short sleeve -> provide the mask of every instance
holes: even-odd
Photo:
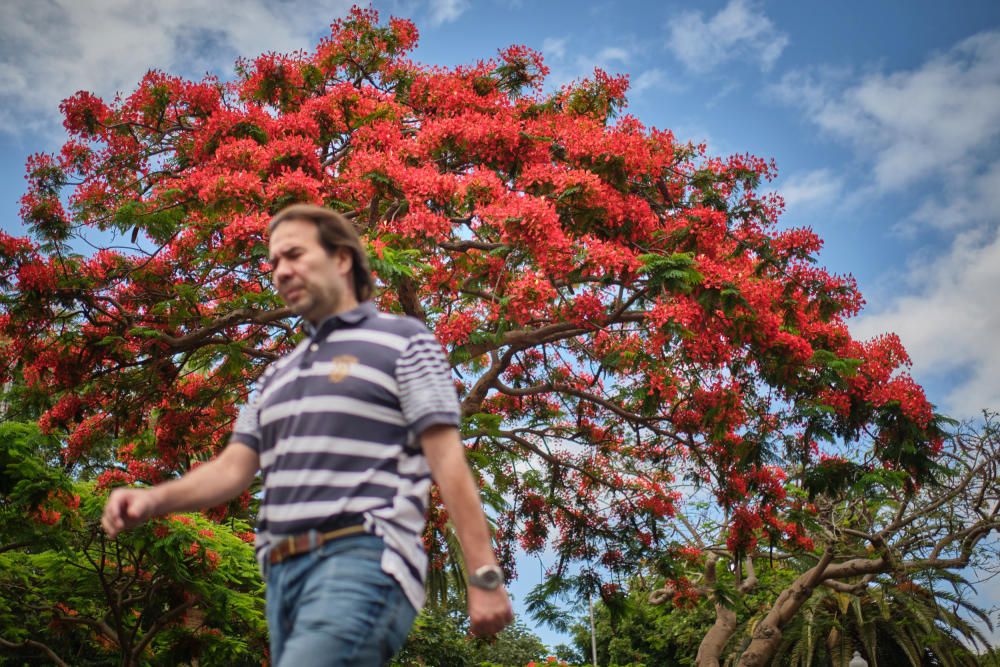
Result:
[[[427,331],[413,336],[397,361],[395,371],[403,417],[409,429],[417,436],[431,426],[440,425],[460,426],[460,411],[452,373],[441,346],[435,337]]]
[[[245,444],[259,454],[261,453],[261,432],[259,419],[261,395],[259,382],[257,388],[252,392],[249,401],[241,407],[229,440],[230,443],[237,442]]]

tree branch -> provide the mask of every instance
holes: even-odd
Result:
[[[29,541],[22,541],[20,542],[9,543],[4,545],[0,545],[0,554],[13,550],[32,545],[35,542]]]
[[[0,646],[14,650],[28,648],[35,648],[44,652],[51,661],[60,667],[70,667],[69,664],[62,660],[53,650],[43,643],[33,640],[26,640],[18,644],[4,639],[0,637]]]
[[[494,352],[491,367],[482,374],[461,404],[462,416],[466,417],[481,411],[482,405],[489,391],[493,387],[500,375],[509,365],[515,353],[515,350],[507,350],[503,356],[498,358]]]
[[[194,597],[163,614],[153,623],[140,641],[135,646],[131,653],[133,660],[138,660],[144,650],[157,634],[169,624],[181,616],[181,615],[200,601],[199,597]]]
[[[219,318],[202,328],[179,337],[174,337],[157,330],[157,337],[165,342],[176,352],[182,351],[196,347],[206,339],[218,332],[229,327],[247,323],[256,324],[267,324],[290,317],[293,313],[288,307],[267,311],[256,311],[249,309],[237,309]]]
[[[472,357],[479,356],[487,352],[506,346],[519,350],[543,344],[566,339],[592,332],[593,328],[584,328],[570,322],[559,322],[534,329],[520,329],[506,332],[499,342],[485,342],[466,346],[462,348],[465,353]],[[640,322],[645,320],[647,314],[637,311],[631,311],[622,313],[604,325],[625,322]]]

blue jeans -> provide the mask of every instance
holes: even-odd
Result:
[[[371,535],[354,535],[332,541],[315,550],[270,566],[267,576],[266,612],[270,635],[271,664],[277,667],[333,667],[337,666],[378,667],[385,665],[402,646],[417,614],[394,578],[382,571],[380,563],[385,546],[381,538]]]

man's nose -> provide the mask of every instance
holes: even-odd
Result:
[[[281,284],[289,278],[292,274],[292,269],[287,262],[281,262],[272,270],[273,282],[277,285]]]

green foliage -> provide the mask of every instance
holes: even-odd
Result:
[[[392,663],[393,667],[437,666],[444,667],[522,667],[532,661],[542,661],[548,653],[547,649],[538,637],[520,622],[516,622],[489,641],[468,637],[467,620],[462,609],[455,607],[429,606],[419,614],[407,642]]]
[[[821,493],[833,497],[855,484],[862,475],[864,468],[856,463],[843,459],[827,459],[819,462],[805,471],[803,485],[811,500]]]
[[[399,249],[386,246],[368,253],[369,261],[372,270],[383,280],[390,283],[404,277],[412,278],[419,271],[424,269],[428,266],[420,261],[422,254],[419,249]]]
[[[814,350],[811,361],[814,365],[828,369],[836,375],[831,380],[853,377],[857,374],[858,369],[863,361],[859,359],[843,358],[839,357],[834,353],[827,350]],[[840,386],[840,382],[834,386]]]
[[[40,647],[25,641],[43,645],[72,665],[177,665],[199,660],[206,664],[259,665],[267,640],[263,609],[263,589],[251,548],[236,533],[249,534],[249,526],[237,520],[221,526],[199,516],[166,517],[127,533],[113,541],[106,538],[98,523],[106,495],[89,484],[75,482],[51,463],[51,444],[33,424],[7,423],[0,425],[0,485],[3,491],[0,501],[0,642],[25,661],[42,656]]]
[[[712,621],[711,605],[699,604],[690,608],[676,608],[671,605],[655,606],[648,602],[649,591],[637,584],[628,591],[629,612],[613,625],[609,610],[602,602],[595,605],[595,632],[597,640],[597,664],[612,667],[693,667],[698,646]],[[572,627],[573,640],[578,652],[589,659],[591,652],[589,621],[584,620]]]
[[[525,600],[526,610],[534,619],[562,632],[570,631],[572,620],[572,613],[563,607],[559,602],[570,602],[578,605],[580,599],[586,599],[587,591],[581,589],[579,577],[563,576],[561,577],[548,577],[530,591]]]
[[[572,646],[565,644],[559,644],[553,649],[553,653],[556,658],[572,665],[588,665],[593,662],[581,652],[578,647]]]
[[[922,574],[919,581],[882,577],[856,596],[821,588],[784,629],[781,643],[771,667],[823,667],[846,663],[854,649],[862,649],[872,667],[940,665],[962,667],[991,664],[989,654],[978,655],[973,647],[988,651],[988,642],[971,619],[992,628],[987,613],[969,602],[957,591],[968,590],[968,583],[957,574],[935,569]],[[595,625],[599,665],[610,667],[694,667],[698,647],[716,618],[712,600],[703,597],[694,603],[678,607],[671,604],[653,605],[648,602],[649,589],[636,578],[628,593],[628,613],[615,623],[605,603],[595,604]],[[752,593],[734,597],[729,605],[737,615],[737,627],[723,654],[727,664],[735,664],[756,623],[766,614],[777,595],[786,588],[803,565],[791,567],[762,567],[758,573],[761,581]],[[575,650],[566,655],[589,665],[591,648],[589,620],[583,618],[572,627]],[[726,587],[732,589],[730,574],[722,575]]]
[[[457,667],[473,667],[471,645],[465,639],[461,627],[461,623],[454,612],[434,607],[427,607],[418,615],[407,641],[392,663],[393,667],[429,666],[446,665]]]
[[[479,640],[473,642],[473,646],[475,658],[481,664],[489,663],[498,667],[521,667],[531,661],[541,661],[547,656],[548,650],[538,637],[518,620],[501,632],[493,641]]]
[[[25,513],[35,510],[52,494],[70,491],[70,485],[64,473],[57,467],[53,466],[57,445],[52,438],[42,435],[35,423],[3,422],[0,426],[0,532],[6,539],[12,536],[5,531],[20,531],[30,528],[24,524]]]
[[[641,255],[639,259],[644,263],[643,272],[648,276],[649,284],[658,290],[670,294],[688,294],[704,280],[704,276],[695,268],[696,264],[693,253],[687,252],[678,252],[670,255],[650,254]]]

